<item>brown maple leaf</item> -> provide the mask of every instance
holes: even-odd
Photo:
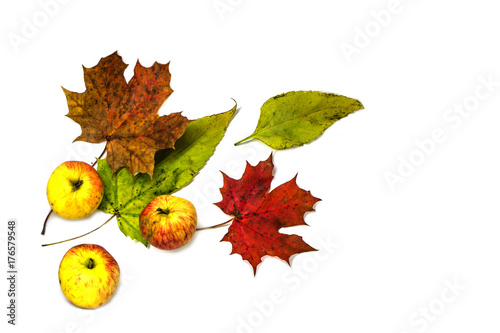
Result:
[[[316,250],[303,241],[302,237],[295,235],[283,234],[279,232],[279,228],[303,225],[307,225],[304,220],[304,214],[309,211],[314,211],[313,205],[320,200],[296,185],[296,176],[292,179],[269,192],[274,168],[271,155],[267,160],[259,163],[255,166],[248,164],[242,177],[238,180],[232,179],[223,173],[224,184],[221,190],[223,199],[216,204],[223,212],[234,217],[226,235],[220,240],[232,243],[232,250],[231,254],[235,253],[239,254],[252,265],[255,275],[257,267],[264,256],[276,256],[290,264],[290,257],[295,254]]]
[[[159,117],[158,112],[159,108],[173,91],[170,86],[170,79],[169,64],[160,64],[156,62],[149,68],[143,67],[138,61],[134,69],[134,77],[127,83],[123,74],[127,66],[116,52],[109,56],[102,58],[96,66],[91,68],[83,67],[86,90],[82,93],[71,92],[63,88],[70,112],[66,115],[81,125],[82,133],[75,141],[85,141],[91,143],[98,143],[106,141],[107,160],[114,174],[120,167],[127,167],[133,175],[139,172],[147,173],[152,177],[154,165],[154,155],[159,149],[173,148],[176,141],[184,132],[186,127],[190,121],[179,112]]]

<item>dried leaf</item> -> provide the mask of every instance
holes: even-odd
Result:
[[[174,113],[159,117],[158,112],[159,108],[173,91],[170,86],[170,79],[169,64],[160,64],[156,62],[147,69],[137,62],[132,79],[127,83],[123,75],[127,66],[116,52],[109,56],[102,58],[96,66],[91,68],[84,68],[84,77],[86,89],[83,93],[72,92],[63,88],[66,95],[69,111],[67,115],[81,126],[82,134],[74,140],[94,143],[106,142],[107,160],[114,175],[121,167],[127,167],[132,174],[141,173],[146,173],[152,176],[154,165],[154,155],[159,149],[173,148],[176,141],[184,132],[190,121],[179,113]]]

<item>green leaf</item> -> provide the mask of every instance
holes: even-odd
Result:
[[[363,109],[363,105],[358,100],[330,93],[326,93],[314,91],[293,91],[273,97],[266,101],[261,108],[261,112],[256,129],[253,134],[235,144],[238,145],[251,139],[258,139],[274,149],[284,149],[302,145],[310,142],[319,136],[330,126],[338,120],[357,110]]]
[[[188,185],[213,154],[216,147],[222,138],[236,110],[236,104],[231,110],[220,114],[204,117],[191,122],[186,129],[182,137],[178,139],[175,145],[175,149],[166,149],[157,152],[155,156],[155,165],[152,180],[148,174],[140,173],[134,177],[127,168],[122,168],[113,176],[110,168],[105,158],[99,161],[97,170],[103,181],[105,189],[104,196],[99,209],[105,212],[116,215],[120,229],[125,235],[146,245],[148,244],[141,234],[139,227],[139,216],[143,209],[151,200],[160,195],[170,194]]]

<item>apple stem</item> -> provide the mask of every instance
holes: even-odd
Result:
[[[197,228],[196,231],[203,230],[212,229],[216,228],[221,227],[228,224],[234,220],[234,218],[231,219],[225,222],[212,226],[207,227]]]
[[[80,238],[85,236],[99,229],[106,224],[114,217],[116,216],[115,214],[111,216],[111,217],[98,227],[89,232],[86,233],[82,235],[65,240],[53,243],[46,244],[42,244],[42,247],[54,245],[66,242]]]
[[[47,222],[49,218],[53,211],[52,209],[51,209],[46,217],[44,222],[43,227],[41,234],[44,235],[45,233]]]

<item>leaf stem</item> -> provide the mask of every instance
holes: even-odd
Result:
[[[207,227],[197,228],[196,231],[212,229],[224,226],[224,225],[228,224],[234,220],[234,218],[231,219],[225,222],[212,226]]]
[[[234,144],[236,146],[241,144],[252,139],[253,139],[252,135],[249,136],[239,141]]]
[[[91,231],[79,236],[68,239],[62,241],[46,244],[42,244],[42,247],[54,245],[66,242],[80,238],[85,236],[99,229],[106,224],[114,217],[117,215],[113,214],[111,217],[98,227],[94,229]]]
[[[96,159],[92,165],[93,168],[98,161],[99,160],[102,158],[105,153],[107,149],[107,143],[106,146],[105,146],[103,151],[100,156]]]

